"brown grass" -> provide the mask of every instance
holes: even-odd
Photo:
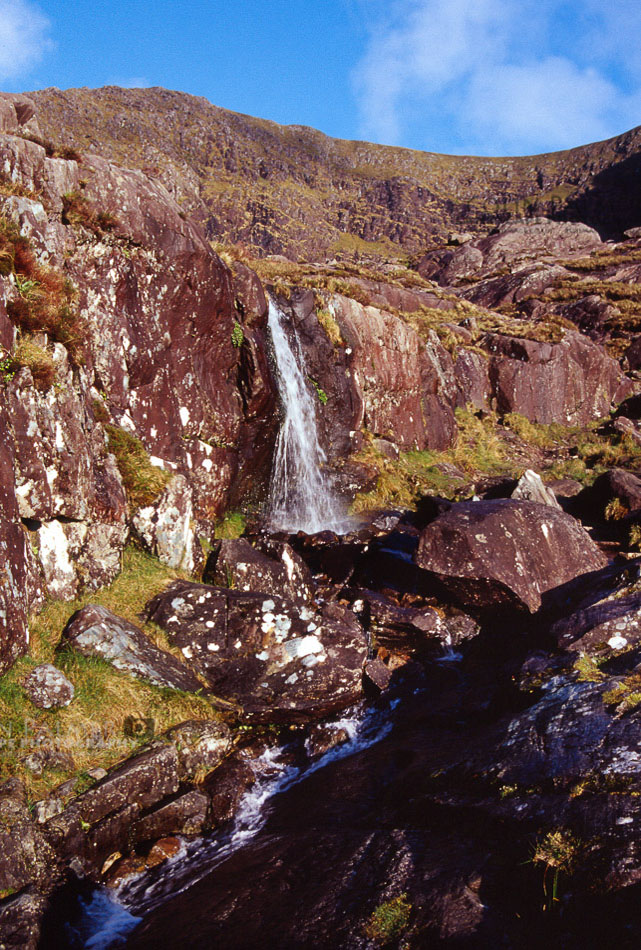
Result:
[[[136,436],[113,424],[107,424],[105,427],[109,437],[109,449],[114,454],[123,482],[132,511],[151,504],[159,497],[172,477],[169,473],[151,464],[149,456],[142,443]]]
[[[21,335],[18,340],[8,362],[7,368],[10,373],[14,373],[24,367],[30,370],[36,389],[43,392],[52,387],[55,382],[56,376],[55,366],[51,353],[28,335]]]
[[[62,220],[64,224],[74,227],[84,227],[90,231],[98,237],[102,237],[106,233],[111,232],[119,226],[119,222],[116,216],[106,210],[98,210],[92,202],[79,192],[68,192],[62,198],[63,205]]]
[[[25,333],[44,332],[54,341],[62,343],[67,349],[71,362],[76,365],[82,364],[84,358],[83,349],[86,338],[86,326],[74,307],[76,292],[71,282],[57,270],[39,263],[27,239],[21,236],[16,226],[5,218],[0,218],[0,274],[14,274],[17,292],[16,296],[7,302],[7,312],[10,318]]]

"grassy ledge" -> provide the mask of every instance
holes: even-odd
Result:
[[[50,601],[39,615],[32,618],[29,654],[18,661],[0,680],[0,776],[17,776],[25,782],[30,802],[40,799],[58,784],[95,767],[108,768],[140,747],[144,739],[126,734],[124,724],[127,718],[153,720],[155,734],[190,719],[215,719],[219,715],[204,697],[152,686],[116,670],[108,662],[85,658],[70,650],[57,650],[63,628],[73,612],[88,603],[100,604],[141,627],[156,645],[178,656],[178,652],[170,647],[164,633],[152,623],[141,624],[139,615],[150,598],[161,591],[173,580],[188,575],[167,567],[151,556],[133,547],[124,551],[122,572],[110,587],[86,594],[72,602]],[[77,691],[69,707],[58,710],[39,710],[25,695],[20,684],[33,667],[51,661],[68,676]],[[50,751],[50,762],[39,775],[29,768],[30,757],[39,749]]]

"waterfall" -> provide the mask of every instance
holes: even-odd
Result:
[[[295,332],[290,339],[284,328],[285,317],[270,299],[268,324],[272,337],[277,373],[277,380],[284,416],[278,437],[271,480],[268,518],[271,528],[290,532],[303,531],[309,534],[329,529],[341,534],[349,530],[349,523],[323,469],[326,457],[318,441],[316,413],[318,400],[306,378],[304,356]]]

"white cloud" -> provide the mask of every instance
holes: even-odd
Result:
[[[361,134],[394,145],[410,138],[414,146],[437,150],[472,151],[488,154],[541,151],[573,146],[615,134],[641,122],[641,6],[637,0],[619,0],[612,12],[598,0],[399,0],[370,23],[370,39],[364,55],[354,72],[354,82],[362,120]],[[450,138],[433,140],[440,132]],[[417,145],[418,130],[424,139]]]
[[[48,35],[50,23],[37,6],[27,0],[0,0],[0,81],[14,79],[24,74],[39,61],[44,52],[53,47]]]

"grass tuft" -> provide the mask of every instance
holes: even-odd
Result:
[[[373,912],[364,929],[366,936],[378,943],[384,945],[401,937],[408,927],[412,908],[405,893],[397,897],[380,904]]]
[[[113,424],[108,424],[105,426],[109,439],[109,449],[114,454],[123,482],[132,511],[151,504],[160,496],[171,478],[169,473],[151,464],[150,458],[141,441],[136,436]]]
[[[228,511],[224,516],[222,520],[217,523],[214,530],[214,537],[217,539],[235,539],[239,538],[244,534],[246,527],[246,522],[245,517],[241,511]]]

